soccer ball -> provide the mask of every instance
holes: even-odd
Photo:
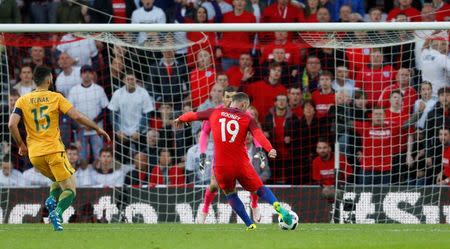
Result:
[[[278,216],[279,226],[282,230],[295,230],[297,228],[298,224],[298,216],[295,212],[291,211],[289,211],[292,217],[292,223],[289,225],[284,222],[281,217],[282,216]]]

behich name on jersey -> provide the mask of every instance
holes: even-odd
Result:
[[[237,120],[239,120],[242,118],[237,115],[226,112],[221,112],[221,116]]]
[[[34,98],[30,98],[30,102],[31,104],[44,103],[48,103],[49,101],[48,97],[38,97]]]

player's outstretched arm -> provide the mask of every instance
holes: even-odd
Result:
[[[173,121],[173,123],[176,128],[182,128],[182,127],[184,123],[188,123],[193,121],[202,120],[207,120],[211,114],[215,109],[213,108],[211,108],[204,111],[198,112],[188,112],[183,114],[179,117]]]
[[[253,119],[252,119],[250,124],[249,129],[253,136],[261,145],[268,153],[268,156],[271,158],[275,158],[277,155],[277,153],[275,149],[274,149],[269,141],[258,126],[257,125],[255,120]]]
[[[104,130],[97,126],[97,124],[91,120],[74,108],[71,108],[67,113],[67,115],[78,123],[90,128],[96,131],[98,135],[104,137],[109,143],[111,140],[109,136]]]
[[[23,140],[20,134],[20,132],[18,126],[19,123],[21,119],[21,117],[20,115],[16,113],[11,113],[9,121],[8,126],[10,130],[11,134],[13,138],[16,142],[19,147],[19,155],[23,156],[27,155],[27,149],[26,145]]]

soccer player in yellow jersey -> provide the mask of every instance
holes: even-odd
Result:
[[[33,166],[37,169],[44,175],[53,181],[50,190],[50,195],[46,200],[45,204],[49,212],[49,217],[55,231],[62,231],[62,213],[70,206],[74,199],[76,194],[75,170],[70,164],[67,158],[64,146],[60,138],[59,121],[59,112],[64,113],[80,124],[96,131],[98,135],[102,136],[110,141],[108,134],[85,116],[75,109],[70,102],[59,93],[48,91],[53,84],[51,71],[48,67],[37,66],[34,72],[34,78],[37,88],[33,91],[19,98],[16,103],[14,110],[10,117],[9,124],[10,132],[17,143],[19,147],[19,153],[22,157],[28,155]],[[21,119],[23,120],[27,131],[26,144],[23,140],[19,132],[18,125]]]

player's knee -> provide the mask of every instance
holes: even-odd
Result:
[[[217,184],[213,184],[211,183],[209,187],[211,193],[212,192],[217,192],[218,191],[218,187]]]

